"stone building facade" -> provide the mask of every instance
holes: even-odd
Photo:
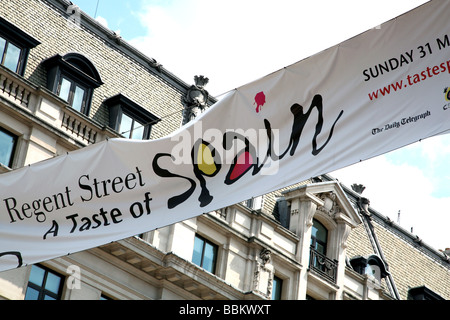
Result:
[[[450,253],[434,249],[375,210],[362,195],[361,188],[344,186],[327,174],[268,194],[156,230],[32,266],[26,266],[0,273],[0,299],[61,299],[66,300],[131,299],[250,300],[355,299],[359,300],[424,299],[450,299]],[[0,4],[0,173],[6,172],[69,152],[109,138],[155,139],[171,133],[214,102],[203,88],[208,81],[203,77],[196,77],[196,85],[186,84],[155,60],[142,54],[113,32],[106,29],[65,0],[2,0]]]

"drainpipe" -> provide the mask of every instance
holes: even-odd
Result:
[[[373,225],[371,221],[372,220],[371,215],[368,210],[370,202],[367,198],[359,197],[358,205],[360,214],[364,217],[364,222],[367,227],[366,230],[368,230],[368,234],[372,244],[372,246],[375,252],[382,260],[385,264],[388,271],[387,279],[387,283],[390,291],[397,300],[400,300],[400,296],[398,292],[393,278],[389,270],[389,266],[384,256],[383,252],[376,235]]]

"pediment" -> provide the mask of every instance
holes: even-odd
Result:
[[[287,201],[298,198],[302,201],[307,200],[314,201],[317,206],[317,210],[327,215],[335,220],[343,220],[354,228],[362,222],[361,218],[355,209],[344,191],[338,182],[334,181],[326,181],[328,182],[323,182],[304,185],[294,189],[289,190],[282,192]]]

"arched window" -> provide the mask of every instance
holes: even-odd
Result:
[[[315,219],[313,219],[313,223],[311,237],[311,242],[310,244],[312,249],[324,255],[326,255],[327,242],[328,235],[328,231],[322,223]]]
[[[89,115],[91,102],[94,89],[99,87],[102,83],[100,76],[94,65],[88,59],[82,55],[77,53],[70,53],[63,56],[57,55],[44,61],[44,65],[47,69],[47,88],[56,94],[70,105],[74,109],[86,115]]]

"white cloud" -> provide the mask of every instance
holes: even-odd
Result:
[[[370,1],[348,0],[338,1],[332,0],[310,1],[289,0],[267,1],[263,0],[227,1],[198,0],[184,1],[164,1],[146,0],[138,16],[147,32],[146,36],[130,40],[132,44],[161,63],[169,70],[188,83],[193,83],[194,75],[203,74],[211,79],[206,89],[213,95],[218,95],[296,62],[378,25],[426,2],[425,0],[384,0]],[[420,148],[425,164],[394,163],[383,156],[331,173],[349,186],[353,183],[362,183],[367,187],[363,195],[370,199],[374,209],[396,221],[398,211],[401,210],[401,226],[409,231],[412,226],[414,233],[436,248],[450,247],[450,238],[448,231],[450,220],[450,198],[436,198],[432,196],[434,188],[450,185],[438,181],[438,175],[445,176],[444,170],[424,171],[428,167],[449,158],[450,140],[447,136],[447,140],[431,139],[410,148]]]
[[[147,0],[139,14],[141,20],[148,33],[145,37],[130,40],[131,43],[161,63],[168,69],[188,83],[192,83],[194,75],[203,74],[211,79],[207,88],[214,95],[233,89],[316,53],[369,29],[404,12],[406,7],[411,9],[425,0],[379,0],[370,2],[354,0],[337,1],[333,0],[309,1],[287,0],[272,1],[262,0],[244,0],[213,1],[209,0],[171,1],[166,2]]]
[[[95,20],[102,25],[107,28],[108,28],[108,23],[106,19],[107,18],[104,18],[100,16],[98,16]]]

